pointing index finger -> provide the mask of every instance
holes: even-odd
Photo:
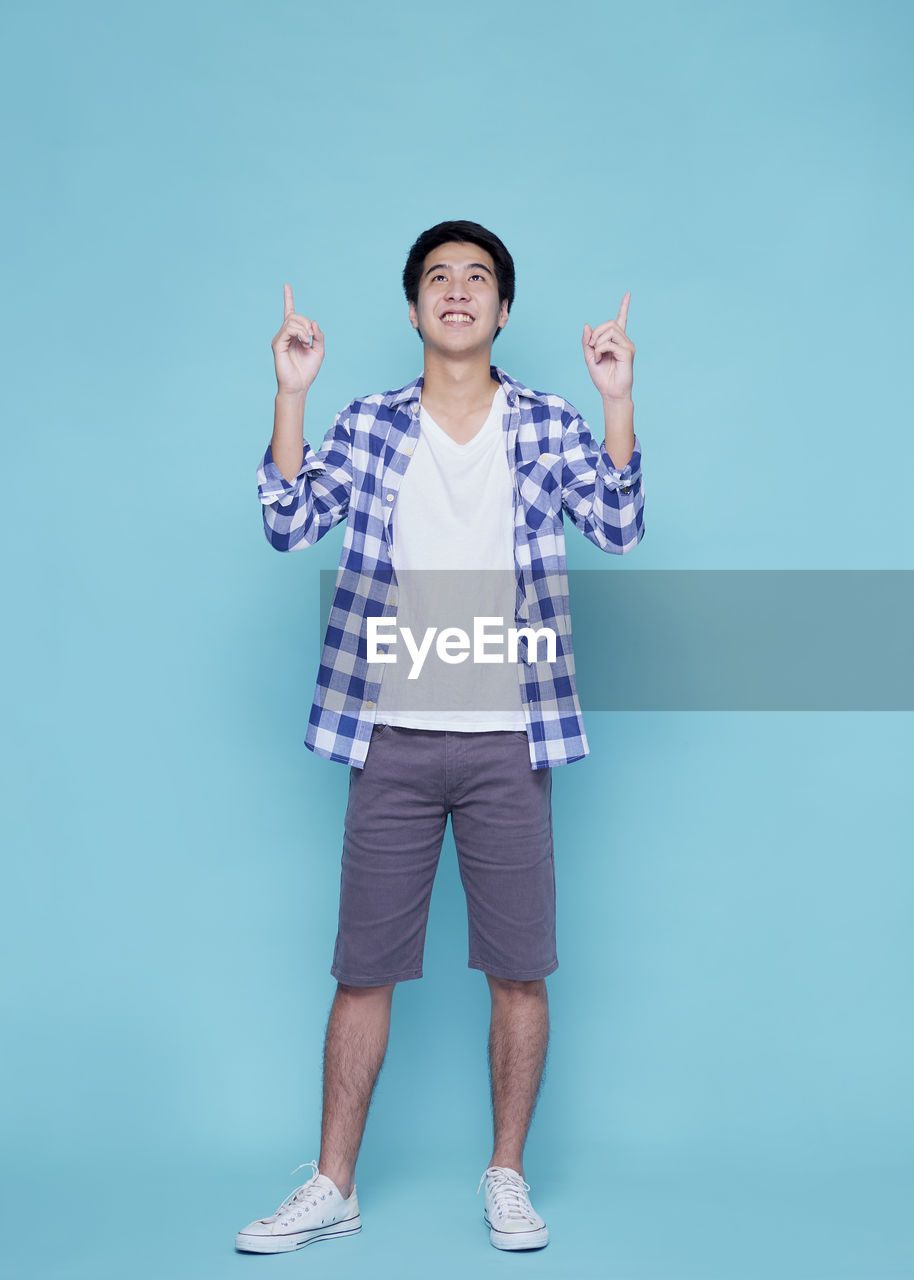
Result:
[[[291,285],[287,283],[284,286],[284,319],[294,312],[293,294]]]
[[[624,296],[617,317],[617,323],[621,326],[624,332],[627,319],[628,309],[631,296],[631,292],[629,290]]]

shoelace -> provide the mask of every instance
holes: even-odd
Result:
[[[314,1182],[319,1175],[318,1163],[313,1160],[306,1163],[314,1169],[314,1174],[303,1184],[290,1192],[270,1218],[274,1219],[278,1217],[293,1204],[309,1199],[315,1192]],[[301,1164],[291,1171],[291,1177],[301,1169],[308,1166]],[[271,1219],[262,1219],[266,1222]],[[312,1203],[316,1204],[316,1198]]]
[[[532,1207],[527,1194],[531,1188],[516,1172],[500,1167],[492,1166],[484,1172],[477,1188],[477,1195],[487,1176],[495,1204],[504,1219],[514,1218],[535,1223]]]

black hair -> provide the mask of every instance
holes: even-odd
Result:
[[[402,281],[407,300],[417,306],[421,272],[426,256],[437,247],[448,242],[473,243],[486,250],[493,259],[498,290],[499,304],[507,299],[509,312],[515,296],[515,271],[513,259],[503,242],[492,232],[475,222],[462,220],[440,222],[417,237],[410,250],[403,273]],[[501,331],[500,326],[495,332],[493,341],[498,337]]]

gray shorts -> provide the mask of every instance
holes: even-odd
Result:
[[[532,769],[526,731],[461,732],[383,725],[374,727],[364,768],[351,767],[341,866],[339,921],[331,974],[344,985],[373,986],[421,977],[427,921],[432,890],[449,813],[468,908],[468,966],[498,977],[527,981],[543,977],[556,970],[555,897],[551,804],[552,768]]]

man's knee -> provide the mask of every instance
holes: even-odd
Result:
[[[373,999],[390,999],[397,983],[393,983],[371,986],[355,986],[337,982],[337,994],[346,997],[354,997],[368,1000]]]
[[[533,996],[543,997],[546,992],[546,983],[545,978],[541,978],[529,980],[517,980],[499,977],[487,973],[486,977],[493,997],[521,998]]]

